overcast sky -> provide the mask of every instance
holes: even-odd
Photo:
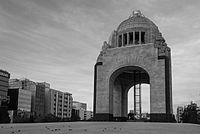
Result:
[[[20,78],[24,77],[34,81],[45,81],[51,84],[52,88],[72,93],[74,100],[85,102],[88,104],[88,109],[92,110],[93,98],[93,70],[96,59],[101,49],[104,40],[108,40],[111,32],[116,29],[118,25],[130,15],[133,10],[141,10],[143,14],[154,22],[158,26],[166,41],[172,50],[173,88],[173,97],[174,109],[178,105],[183,105],[187,104],[192,100],[200,104],[200,14],[200,0],[108,0],[0,0],[0,68],[6,70],[11,73],[11,78]]]

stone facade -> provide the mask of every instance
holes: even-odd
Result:
[[[150,115],[151,121],[171,121],[173,112],[172,108],[171,63],[171,58],[170,49],[165,42],[165,41],[155,24],[147,18],[142,15],[140,11],[136,11],[126,20],[121,23],[117,29],[117,30],[112,33],[108,43],[104,42],[101,52],[97,59],[97,62],[95,66],[94,87],[94,114],[95,120],[104,120],[123,119],[127,119],[128,109],[127,98],[128,90],[133,86],[140,82],[150,84]],[[139,80],[139,74],[134,73],[140,71],[141,78]]]

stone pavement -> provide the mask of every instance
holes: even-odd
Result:
[[[166,123],[154,123],[134,122],[63,122],[59,123],[39,123],[31,124],[33,123],[23,124],[0,124],[0,134],[200,134],[200,125],[192,124],[188,124]]]

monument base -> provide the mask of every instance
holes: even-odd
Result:
[[[95,114],[95,115],[93,119],[95,121],[113,121],[113,114],[103,113],[99,113]]]
[[[155,113],[151,114],[150,115],[150,122],[175,122],[175,119],[173,114],[156,113]],[[113,114],[103,113],[97,113],[99,114],[95,114],[95,117],[94,115],[93,121],[118,121],[120,122],[127,121],[127,117],[113,117]]]
[[[153,113],[151,114],[150,115],[150,122],[174,122],[175,119],[174,118],[173,114],[169,114],[159,113]]]

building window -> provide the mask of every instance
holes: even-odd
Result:
[[[139,44],[139,32],[135,32],[135,44]]]
[[[127,44],[127,33],[123,34],[123,45],[126,46]]]
[[[121,47],[122,45],[122,35],[119,35],[118,42],[118,47]]]
[[[141,44],[145,44],[145,32],[141,32]]]
[[[130,32],[129,35],[129,44],[133,44],[133,32]]]

